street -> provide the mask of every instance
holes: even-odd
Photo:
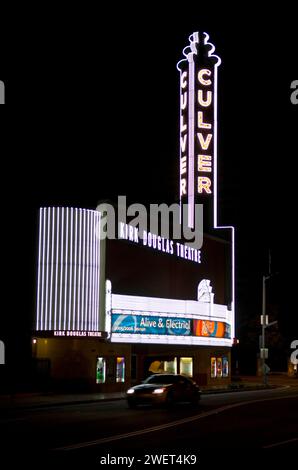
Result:
[[[138,464],[126,460],[116,461],[116,456],[139,456],[138,461],[144,463],[144,457],[151,459],[153,455],[174,455],[182,459],[189,455],[196,455],[196,459],[204,461],[208,458],[226,458],[228,450],[242,449],[251,456],[262,449],[268,453],[277,448],[280,452],[297,452],[298,444],[298,386],[285,387],[277,389],[207,394],[202,396],[201,403],[198,408],[192,408],[189,404],[183,403],[175,405],[174,409],[143,407],[133,410],[129,410],[125,400],[110,401],[82,404],[72,404],[26,409],[7,409],[2,412],[0,421],[2,432],[2,453],[7,452],[10,458],[19,457],[32,459],[36,456],[46,456],[55,462],[83,459],[95,463],[111,465],[116,464],[128,467]],[[160,463],[168,464],[174,463],[166,460]],[[191,464],[187,459],[185,464]]]

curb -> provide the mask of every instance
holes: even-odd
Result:
[[[5,409],[9,410],[13,409],[17,410],[32,409],[37,409],[57,407],[75,405],[98,403],[104,402],[125,400],[126,399],[125,395],[117,397],[93,398],[83,400],[61,401],[53,403],[51,402],[44,403],[22,404],[13,403],[13,399],[4,406],[2,407],[0,402],[0,409]],[[277,385],[269,385],[265,387],[261,385],[258,387],[240,387],[228,389],[208,390],[203,390],[201,394],[202,396],[206,395],[226,393],[239,392],[243,392],[274,389],[280,387]]]
[[[20,404],[14,403],[11,400],[7,405],[2,407],[0,403],[0,409],[13,410],[36,409],[48,408],[66,406],[86,404],[97,403],[111,401],[116,401],[123,400],[126,398],[124,397],[110,397],[98,399],[79,400],[65,401],[52,403],[52,402],[43,403],[37,404],[39,403],[27,404]]]
[[[211,390],[202,391],[202,395],[225,393],[240,392],[259,391],[273,389],[280,387],[280,385],[270,385],[266,386],[260,385],[261,386],[243,387],[239,387],[231,388],[227,389]]]

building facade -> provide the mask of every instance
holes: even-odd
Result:
[[[200,247],[194,247],[183,237],[176,239],[138,227],[131,222],[118,220],[118,237],[114,239],[100,237],[104,215],[100,209],[96,210],[61,207],[40,208],[39,231],[36,320],[33,341],[33,353],[40,374],[47,378],[53,386],[105,391],[122,390],[156,372],[168,372],[181,373],[193,378],[201,385],[216,385],[229,382],[231,375],[231,349],[235,333],[234,248],[234,227],[217,227],[217,68],[220,62],[206,33],[195,33],[189,37],[189,45],[183,50],[184,58],[179,63],[181,97],[180,108],[180,222],[192,229],[196,228],[196,204],[203,205],[204,236]]]

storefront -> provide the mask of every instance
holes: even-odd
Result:
[[[95,261],[82,263],[86,250],[86,243],[79,244],[79,223],[76,230],[71,224],[73,241],[64,234],[64,244],[55,243],[42,251],[45,255],[45,263],[41,262],[40,280],[44,282],[39,294],[39,313],[37,317],[40,325],[35,333],[33,347],[34,357],[42,363],[48,360],[51,382],[58,386],[84,388],[105,391],[119,391],[146,378],[149,374],[166,372],[181,373],[191,377],[203,385],[230,381],[230,350],[233,339],[232,331],[234,321],[229,287],[231,280],[229,273],[231,245],[224,240],[206,235],[201,252],[201,263],[159,252],[126,240],[107,240],[99,246]],[[57,217],[69,218],[76,221],[76,209],[66,208],[51,208],[41,210],[41,227],[50,240],[61,240],[61,230],[52,237],[51,230],[57,226]],[[65,262],[65,242],[66,238],[71,247],[72,264]],[[84,216],[96,219],[97,213],[88,210]],[[58,253],[56,263],[51,264],[51,253]],[[83,239],[95,242],[89,234]],[[60,255],[63,249],[64,255],[61,263]],[[73,296],[73,302],[69,304],[71,292]],[[55,280],[55,271],[61,275]],[[74,258],[82,262],[74,264]]]

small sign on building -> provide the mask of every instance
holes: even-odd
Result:
[[[260,351],[260,358],[263,359],[267,359],[268,357],[268,348],[261,348]]]
[[[3,81],[0,81],[0,104],[5,104],[5,89]]]

